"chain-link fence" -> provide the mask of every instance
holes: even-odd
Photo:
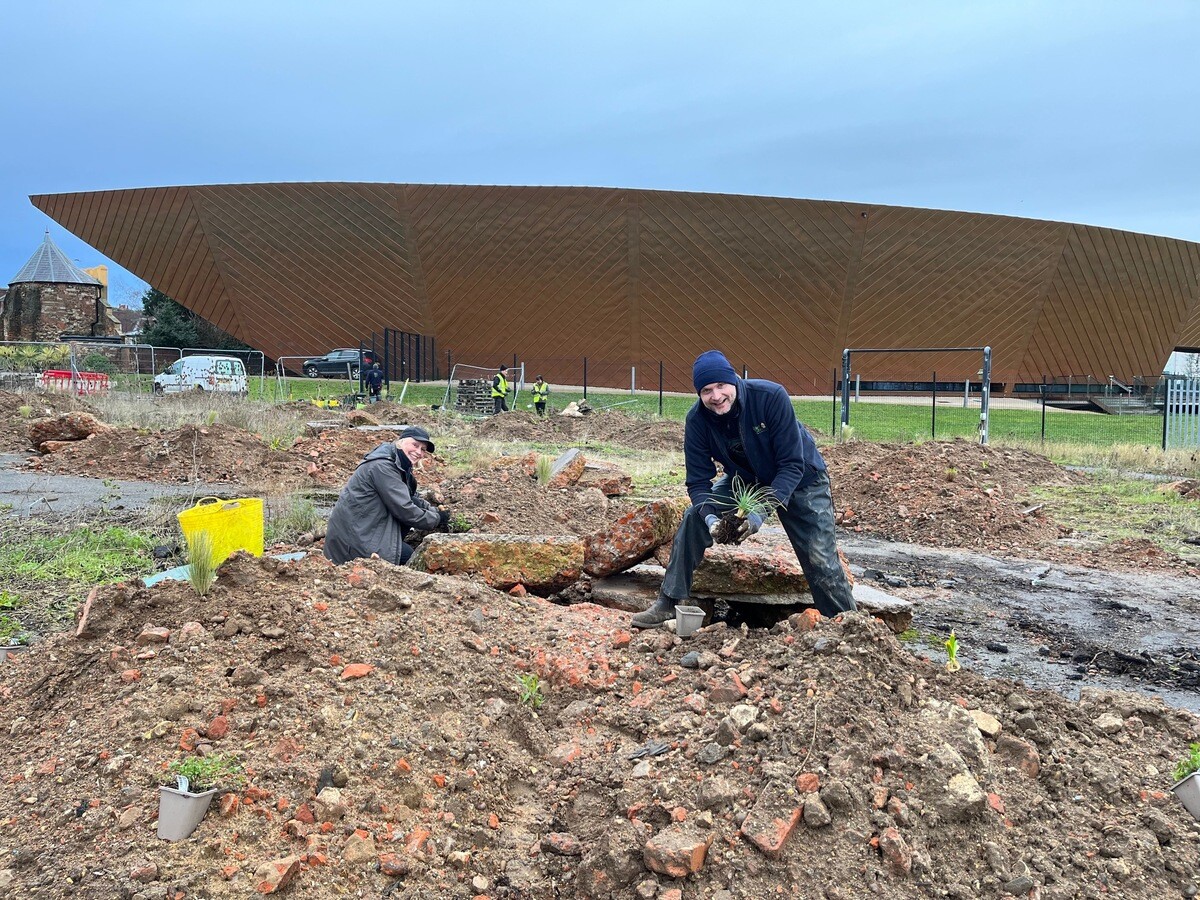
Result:
[[[1089,379],[1050,378],[991,389],[988,406],[987,426],[989,441],[1053,442],[1101,445],[1124,444],[1164,448],[1166,419],[1166,377],[1155,380],[1138,378],[1127,384],[1115,379],[1103,384]],[[933,376],[926,382],[858,382],[851,387],[849,422],[852,436],[856,439],[894,441],[963,438],[980,440],[983,414],[982,384],[978,381],[944,382]],[[836,422],[841,402],[841,383],[834,372],[833,404],[835,409],[832,421]]]
[[[1170,445],[1187,447],[1200,413],[1196,390],[1179,392],[1175,408],[1167,405],[1170,376],[1099,380],[1073,376],[1047,376],[1034,382],[991,385],[988,419],[989,440],[1164,447],[1171,422],[1177,422]],[[269,362],[258,351],[230,351],[207,348],[181,349],[83,340],[55,342],[0,342],[0,389],[61,389],[87,393],[100,390],[152,393],[154,376],[185,355],[235,356],[243,360],[251,385],[250,395],[279,401],[313,393],[335,395],[361,393],[358,370],[305,378],[302,356]],[[927,381],[854,378],[849,387],[849,434],[858,440],[900,441],[981,437],[982,383],[978,378],[950,382],[932,373]],[[670,367],[657,360],[621,361],[591,357],[539,355],[498,360],[526,373],[527,384],[540,374],[549,382],[551,411],[575,399],[588,398],[594,408],[622,407],[632,412],[680,417],[694,401],[690,367]],[[841,434],[842,377],[838,370],[830,370],[830,393],[825,397],[800,397],[794,401],[799,418],[816,431],[831,436]],[[446,350],[445,364],[453,366],[458,355]],[[428,365],[433,353],[423,350],[422,366]],[[739,365],[739,375],[753,377],[757,374]],[[471,359],[473,363],[491,365],[489,360]],[[1168,419],[1169,407],[1178,418]]]

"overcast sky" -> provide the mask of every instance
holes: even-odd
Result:
[[[668,2],[664,0],[473,2],[170,0],[59,1],[6,3],[0,59],[0,286],[33,254],[46,229],[79,265],[113,264],[30,205],[30,194],[169,185],[271,181],[344,181],[607,186],[783,196],[962,210],[1079,222],[1200,241],[1200,83],[1195,64],[1200,4],[1191,0],[999,2]],[[146,286],[117,266],[111,270],[111,302],[128,301]]]

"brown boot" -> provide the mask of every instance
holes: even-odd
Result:
[[[633,616],[630,626],[640,629],[646,629],[655,628],[667,621],[675,618],[675,612],[676,600],[660,595],[654,604],[644,611]]]

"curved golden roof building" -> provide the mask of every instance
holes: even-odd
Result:
[[[590,383],[626,386],[636,366],[638,387],[656,387],[661,361],[668,389],[690,390],[690,363],[698,351],[717,346],[753,376],[777,379],[795,393],[828,393],[843,348],[992,346],[996,383],[1035,382],[1044,377],[1156,377],[1174,348],[1200,348],[1200,244],[1091,226],[1010,217],[842,202],[621,189],[340,183],[274,183],[168,187],[32,196],[35,206],[126,269],[272,358],[310,355],[357,342],[388,327],[434,336],[439,358],[490,367],[516,357],[554,382],[579,383],[587,356]],[[861,356],[854,365],[864,378],[943,380],[975,375],[979,354]]]

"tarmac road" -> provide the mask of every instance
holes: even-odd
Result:
[[[10,515],[20,517],[50,513],[69,513],[98,508],[113,510],[147,509],[153,500],[165,497],[178,501],[180,508],[192,505],[199,498],[210,496],[226,498],[236,496],[245,490],[233,485],[217,485],[200,483],[170,484],[95,479],[82,476],[46,474],[22,466],[28,456],[20,454],[0,454],[0,510]]]

